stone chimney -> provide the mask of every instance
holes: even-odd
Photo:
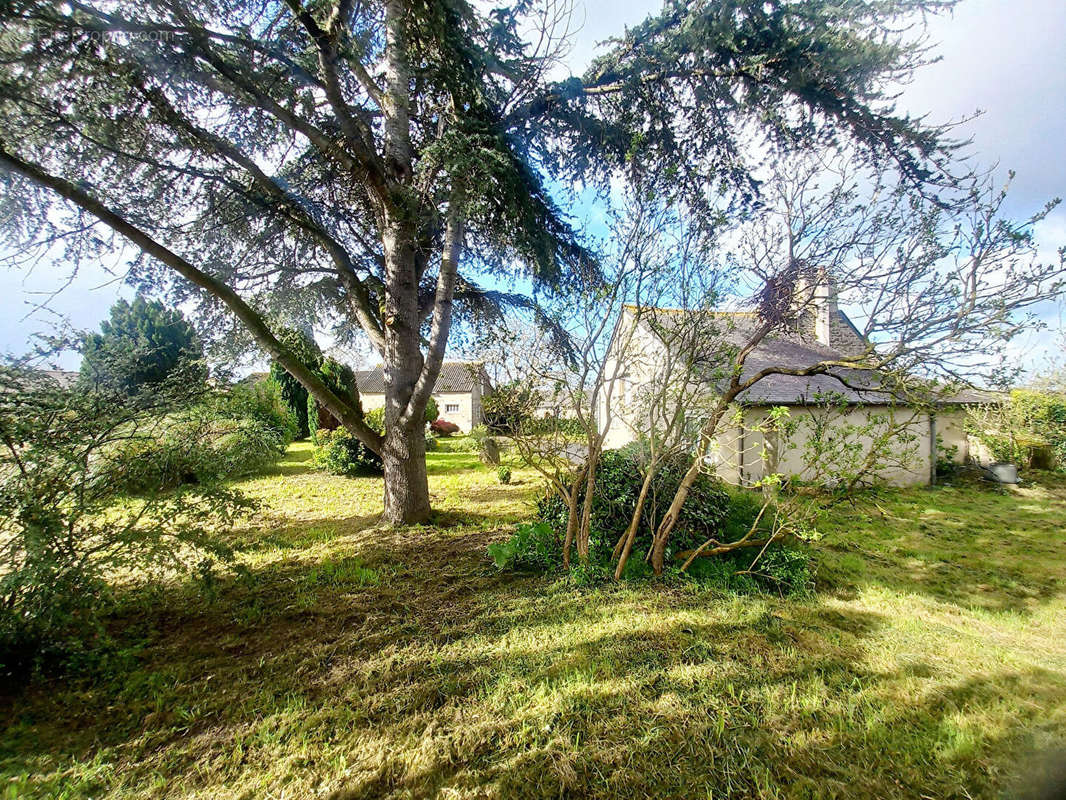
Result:
[[[814,336],[819,343],[826,346],[831,346],[831,331],[837,315],[837,293],[835,288],[823,271],[819,275],[819,281],[814,288],[812,308],[814,315]]]
[[[796,284],[794,304],[797,310],[797,329],[803,339],[816,342],[825,346],[831,346],[832,331],[837,315],[837,291],[832,281],[824,269],[819,269],[811,279],[801,277]]]

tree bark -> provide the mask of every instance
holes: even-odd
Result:
[[[571,561],[571,552],[578,526],[579,519],[576,506],[576,495],[577,491],[576,486],[567,498],[567,507],[568,511],[567,526],[563,544],[563,565],[564,569],[569,569]]]
[[[421,426],[417,425],[409,429],[396,427],[387,434],[381,454],[385,473],[384,488],[384,510],[383,521],[393,525],[417,524],[425,521],[431,513],[425,457],[425,437]]]
[[[385,489],[383,522],[398,526],[424,522],[431,512],[425,459],[424,408],[440,367],[438,363],[423,376],[424,359],[421,350],[421,320],[418,305],[420,275],[416,255],[415,201],[409,183],[412,172],[412,153],[409,112],[410,104],[410,81],[403,21],[408,10],[403,0],[388,0],[385,5],[385,48],[383,66],[387,85],[382,99],[384,115],[384,155],[387,174],[392,183],[392,194],[383,206],[382,240],[385,264],[384,332],[385,438],[382,454]],[[430,390],[416,392],[420,379]]]
[[[649,556],[649,560],[656,575],[661,575],[663,570],[665,549],[672,531],[689,493],[700,473],[702,455],[706,452],[717,429],[719,423],[737,393],[735,384],[718,403],[715,410],[701,432],[699,450],[685,474],[665,515],[657,528]]]
[[[620,580],[630,555],[642,519],[644,506],[652,483],[657,472],[650,466],[649,470],[642,483],[636,506],[631,517],[628,527],[616,544],[612,557],[618,559],[614,575],[614,581]]]
[[[571,562],[571,551],[580,526],[579,504],[581,497],[579,488],[586,478],[583,470],[579,470],[575,476],[569,492],[564,495],[568,511],[567,526],[563,547],[563,566],[568,569]]]
[[[587,563],[590,555],[591,521],[592,506],[595,500],[596,474],[600,452],[599,444],[594,444],[590,450],[588,463],[586,467],[584,495],[580,522],[577,535],[577,549],[579,558],[582,563]]]
[[[394,525],[416,524],[425,521],[430,511],[428,482],[425,464],[424,422],[423,417],[425,400],[412,396],[423,371],[424,360],[420,349],[417,272],[411,225],[403,219],[390,218],[386,223],[384,239],[386,268],[384,383],[385,387],[385,421],[386,435],[382,455],[385,474],[385,507],[383,522]],[[437,375],[431,375],[430,383],[434,383]]]

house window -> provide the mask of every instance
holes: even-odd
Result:
[[[445,413],[459,413],[459,404],[449,404],[451,403],[445,405]]]

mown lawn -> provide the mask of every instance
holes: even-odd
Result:
[[[496,573],[484,548],[525,515],[537,484],[531,473],[516,471],[514,484],[505,487],[469,453],[431,453],[430,478],[438,516],[433,526],[391,532],[374,527],[381,500],[378,480],[330,478],[308,469],[308,447],[296,444],[274,474],[240,484],[265,504],[256,520],[239,533],[247,575],[222,579],[206,594],[183,585],[134,595],[112,626],[131,653],[102,680],[42,684],[0,702],[0,797],[126,798],[615,797],[999,797],[1041,774],[1066,736],[1066,482],[1049,478],[1027,488],[1000,491],[977,486],[889,492],[871,506],[835,508],[821,548],[817,593],[810,598],[739,597],[675,583],[582,589],[560,579]]]

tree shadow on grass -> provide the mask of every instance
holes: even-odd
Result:
[[[991,796],[1039,711],[1066,703],[1063,675],[1027,668],[964,680],[924,662],[881,671],[870,664],[885,620],[877,614],[818,603],[738,602],[705,593],[608,588],[588,590],[474,569],[453,558],[471,543],[457,535],[453,550],[440,551],[423,542],[383,541],[379,553],[359,551],[366,564],[404,563],[404,568],[374,586],[309,580],[318,564],[273,565],[258,572],[253,582],[224,587],[218,602],[167,617],[165,633],[148,649],[142,669],[79,696],[73,717],[56,718],[53,696],[27,697],[14,710],[36,739],[9,737],[4,748],[29,760],[43,748],[61,749],[73,762],[92,753],[121,754],[132,781],[165,767],[179,787],[212,776],[217,785],[233,784],[248,771],[271,774],[272,786],[310,791],[309,773],[337,798],[430,797],[446,793],[509,797],[705,796],[758,797],[780,791],[792,796]],[[291,749],[314,755],[278,772]],[[241,620],[240,606],[263,603],[260,617]],[[443,567],[432,578],[421,571],[434,558]],[[298,603],[303,591],[313,593],[310,605]],[[329,767],[341,756],[343,775]]]
[[[486,471],[476,452],[442,452],[432,454],[433,458],[427,458],[427,475],[432,476],[454,475],[461,472]]]
[[[383,529],[366,517],[305,520],[281,529],[286,543],[323,545],[218,581],[211,601],[190,588],[110,620],[114,633],[141,648],[139,667],[89,682],[34,687],[13,702],[3,738],[4,770],[27,775],[27,794],[95,759],[119,765],[109,780],[131,786],[163,774],[177,796],[257,781],[260,795],[286,786],[291,794],[334,791],[334,797],[429,797],[445,793],[510,797],[626,795],[763,797],[781,793],[797,797],[994,796],[1014,758],[1031,746],[1031,730],[1066,702],[1066,679],[1059,673],[1028,666],[1002,667],[989,674],[960,676],[944,665],[916,660],[885,667],[880,654],[885,618],[823,597],[805,601],[732,597],[665,586],[613,586],[585,589],[539,577],[498,574],[483,553],[492,531],[451,528]],[[928,580],[892,577],[886,563],[885,586],[940,596]],[[907,547],[921,547],[922,536],[906,534]]]
[[[253,524],[236,527],[227,534],[226,541],[239,552],[246,553],[275,549],[284,550],[294,550],[322,543],[328,543],[350,536],[359,536],[365,531],[380,524],[381,513],[377,513],[318,519],[295,522],[283,515],[268,513],[258,515]]]
[[[492,728],[517,733],[522,703],[499,705],[486,685],[511,679],[517,690],[579,683],[579,692],[610,695],[611,682],[637,673],[653,695],[670,688],[651,685],[674,664],[697,664],[769,647],[765,634],[742,624],[671,622],[651,631],[612,633],[609,626],[613,613],[631,611],[639,600],[622,598],[590,604],[588,595],[566,591],[546,594],[543,581],[444,568],[430,584],[419,578],[420,559],[412,557],[407,571],[374,586],[313,581],[314,564],[273,565],[256,572],[253,582],[222,585],[217,602],[170,606],[151,621],[156,633],[145,652],[142,669],[90,691],[72,720],[48,717],[54,697],[34,691],[17,703],[12,717],[39,723],[43,741],[74,754],[82,747],[148,750],[174,746],[194,762],[193,752],[218,747],[217,757],[233,746],[247,747],[248,727],[310,710],[331,736],[346,728],[377,729],[395,751],[439,710],[451,719],[463,706],[473,711],[475,738]],[[470,744],[488,761],[480,766],[494,776],[492,736]],[[393,788],[415,786],[423,781],[404,769]],[[113,624],[129,631],[146,624],[142,618],[113,619]],[[691,596],[678,605],[687,614],[698,613],[704,603]],[[426,780],[436,783],[448,780],[450,767],[440,764]],[[535,709],[535,715],[568,720],[567,710]],[[513,635],[529,635],[532,641],[501,644]],[[334,718],[329,710],[340,705],[349,710]]]

